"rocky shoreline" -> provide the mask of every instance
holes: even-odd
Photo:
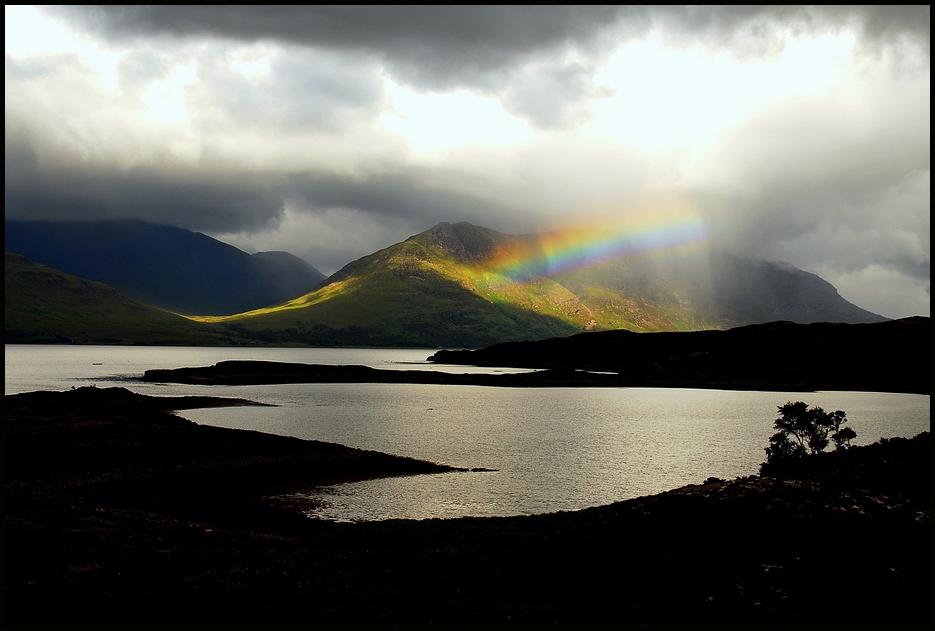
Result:
[[[6,624],[59,624],[877,624],[930,624],[930,442],[928,433],[820,456],[798,467],[734,480],[710,480],[656,495],[575,512],[523,517],[337,524],[309,519],[271,496],[317,484],[390,475],[451,472],[451,467],[328,444],[196,425],[165,411],[193,405],[223,405],[224,401],[166,401],[113,389],[83,388],[72,392],[17,395],[5,397],[6,479]]]

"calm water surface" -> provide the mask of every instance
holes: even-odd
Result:
[[[423,362],[435,349],[297,349],[49,346],[6,345],[6,394],[35,390],[61,390],[80,385],[121,385],[142,394],[239,396],[278,405],[274,408],[235,408],[182,411],[181,415],[197,423],[257,430],[410,456],[467,468],[484,467],[496,472],[452,473],[377,480],[321,488],[310,494],[323,504],[313,515],[338,520],[516,515],[578,509],[663,491],[713,476],[725,478],[754,474],[762,460],[778,404],[800,399],[828,410],[844,409],[861,445],[882,437],[911,436],[930,429],[930,396],[919,395],[840,392],[805,393],[633,388],[609,389],[554,388],[534,389],[395,384],[292,384],[261,386],[195,386],[134,382],[146,369],[206,365],[231,358],[333,364],[360,364],[378,368],[493,372],[514,370],[437,366]]]

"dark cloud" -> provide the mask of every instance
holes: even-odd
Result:
[[[658,7],[652,10],[654,24],[664,28],[669,41],[687,40],[701,41],[711,47],[729,48],[738,56],[762,56],[781,52],[783,47],[784,30],[791,29],[796,33],[814,32],[830,28],[836,29],[849,24],[856,25],[864,45],[870,46],[908,36],[920,43],[928,55],[930,38],[930,6],[799,6],[767,5],[763,6],[708,6]]]
[[[881,5],[869,5],[849,9],[858,13],[861,17],[864,33],[870,40],[891,40],[905,34],[912,35],[927,46],[930,40],[931,5],[907,5],[903,6]],[[848,10],[843,7],[823,7],[822,11],[843,13]]]
[[[397,82],[418,90],[446,91],[462,87],[501,97],[508,110],[541,129],[571,127],[588,119],[587,102],[603,93],[593,82],[594,67],[621,44],[654,28],[662,29],[668,41],[683,44],[700,43],[717,49],[728,48],[740,58],[781,53],[789,27],[798,32],[856,23],[868,43],[891,42],[907,34],[921,43],[929,54],[930,7],[785,7],[781,6],[691,7],[537,7],[515,6],[358,7],[340,6],[287,7],[253,6],[97,6],[53,9],[109,38],[178,38],[211,37],[250,42],[271,41],[356,55],[367,54],[384,66]],[[344,80],[317,69],[310,78],[313,93],[349,99],[360,95],[341,95]],[[283,77],[294,77],[308,68],[283,69]]]
[[[528,78],[514,76],[514,71],[540,53],[570,46],[584,50],[605,50],[611,42],[600,35],[617,24],[621,15],[631,15],[635,24],[648,24],[638,15],[639,10],[614,7],[363,7],[92,7],[57,9],[69,17],[110,38],[161,37],[212,37],[251,42],[270,40],[293,45],[352,54],[359,57],[363,52],[386,68],[397,82],[419,90],[445,91],[465,87],[493,95],[518,82],[529,84]],[[533,106],[529,99],[530,86],[520,87],[512,101],[514,113],[527,116],[536,126],[547,127],[581,119],[580,114],[570,113],[576,103],[594,91],[580,84],[581,73],[572,65],[561,67],[544,72],[554,91]],[[320,92],[332,93],[341,80],[313,86]],[[343,74],[352,85],[354,72]],[[291,69],[285,69],[285,76],[295,76]]]
[[[304,206],[314,209],[341,208],[358,210],[372,215],[406,219],[425,228],[442,221],[466,221],[485,224],[493,217],[516,213],[517,209],[509,208],[474,195],[432,185],[432,173],[423,169],[413,169],[407,172],[375,174],[364,177],[314,173],[292,174],[289,178],[291,195]]]
[[[467,193],[461,193],[436,184],[438,173],[411,168],[405,171],[354,176],[310,172],[289,174],[283,222],[278,226],[261,232],[235,234],[215,232],[217,238],[247,250],[284,249],[306,259],[325,274],[333,273],[349,262],[401,241],[442,221],[468,221],[478,225],[502,227],[523,215],[522,211]]]
[[[665,29],[669,40],[731,49],[739,57],[769,55],[783,51],[786,25],[802,30],[857,21],[867,39],[876,42],[908,34],[922,41],[928,51],[930,12],[928,7],[568,7],[471,7],[467,6],[403,7],[137,6],[67,7],[55,10],[110,38],[209,37],[251,42],[271,40],[303,47],[369,56],[384,66],[398,83],[419,90],[445,91],[463,87],[502,97],[505,108],[541,129],[571,127],[588,119],[587,102],[603,93],[593,82],[594,67],[619,45],[656,27]],[[339,100],[358,99],[353,72],[317,70],[308,77],[312,93]],[[307,68],[283,69],[282,77],[294,78]]]
[[[711,176],[701,200],[715,242],[762,257],[791,261],[803,269],[848,274],[876,266],[928,284],[930,273],[930,156],[927,101],[910,93],[862,102],[862,115],[872,111],[875,125],[857,128],[861,121],[838,111],[802,106],[756,118],[735,130],[733,138],[709,161],[722,169],[720,176]]]
[[[248,41],[274,40],[324,49],[366,51],[383,56],[389,64],[410,65],[411,81],[432,88],[452,87],[452,81],[487,82],[491,72],[513,65],[527,55],[572,44],[585,48],[601,47],[646,33],[653,27],[667,28],[678,36],[729,43],[748,36],[766,37],[776,25],[790,24],[801,30],[855,20],[869,40],[890,39],[907,33],[927,43],[930,36],[930,6],[825,7],[755,6],[619,7],[437,6],[433,7],[335,6],[292,7],[250,6],[105,6],[56,9],[109,37],[166,36],[210,36]],[[612,29],[616,38],[602,37]]]
[[[334,50],[363,50],[385,57],[387,62],[412,66],[412,80],[437,87],[450,87],[458,75],[473,76],[475,81],[484,81],[489,73],[514,63],[517,57],[570,42],[587,42],[624,15],[638,12],[618,7],[392,7],[382,6],[360,7],[338,6],[297,7],[248,6],[210,7],[153,7],[88,7],[63,9],[69,16],[80,18],[87,26],[112,37],[161,36],[210,36],[248,41],[271,40]]]
[[[126,167],[111,163],[85,161],[78,156],[43,150],[25,133],[8,125],[5,130],[5,217],[9,220],[69,220],[138,219],[201,231],[260,229],[278,223],[282,213],[282,178],[253,172],[233,171],[194,170],[176,165],[161,165]]]
[[[256,232],[278,226],[287,203],[299,212],[317,212],[334,208],[357,211],[376,219],[405,220],[406,224],[427,227],[441,221],[469,221],[488,224],[491,217],[514,214],[518,211],[474,195],[432,185],[433,173],[424,169],[354,176],[311,171],[297,172],[249,171],[233,166],[195,169],[175,164],[124,167],[112,163],[84,160],[80,156],[49,150],[25,130],[7,121],[5,145],[5,217],[12,220],[88,220],[132,218],[214,233]]]

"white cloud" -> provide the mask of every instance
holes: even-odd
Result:
[[[186,104],[186,87],[197,82],[194,64],[178,65],[170,75],[163,79],[153,81],[144,91],[141,97],[142,102],[147,106],[144,115],[148,120],[156,122],[181,122],[189,116]]]
[[[247,79],[258,79],[268,76],[271,71],[271,63],[277,51],[266,45],[255,45],[231,51],[228,55],[231,70],[240,74]]]
[[[83,66],[93,70],[88,79],[94,82],[97,87],[113,92],[117,90],[117,68],[121,55],[119,50],[112,50],[87,36],[74,32],[65,25],[41,14],[34,6],[7,6],[5,8],[5,54],[16,60],[22,60],[32,57],[48,58],[64,55],[76,55]]]
[[[392,104],[379,116],[380,124],[386,129],[400,135],[408,141],[414,152],[422,157],[434,157],[443,156],[447,150],[468,146],[505,147],[518,146],[529,141],[534,136],[526,122],[507,113],[496,98],[482,96],[462,89],[447,93],[418,93],[396,84],[384,74],[384,88]]]
[[[5,5],[5,53],[17,58],[40,55],[52,55],[79,49],[79,43],[71,31],[64,26],[42,16],[35,7]]]
[[[758,112],[805,96],[822,94],[844,79],[848,70],[845,60],[852,50],[855,38],[850,33],[805,39],[789,39],[780,55],[763,59],[740,61],[728,51],[713,54],[700,44],[685,48],[674,48],[664,45],[657,35],[629,43],[616,53],[595,77],[595,81],[613,88],[615,95],[594,105],[597,115],[585,128],[585,132],[605,137],[609,135],[628,145],[652,151],[663,151],[678,147],[696,147],[713,141],[721,133],[732,128]]]

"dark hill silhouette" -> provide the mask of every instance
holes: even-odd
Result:
[[[437,363],[450,364],[614,372],[622,385],[683,386],[768,389],[781,388],[811,390],[858,390],[930,393],[930,318],[912,317],[898,320],[870,324],[816,323],[804,325],[787,322],[775,322],[720,331],[637,333],[626,331],[593,332],[533,342],[516,342],[500,344],[479,350],[441,350],[428,359]]]
[[[239,343],[237,336],[206,324],[197,323],[157,308],[135,302],[106,285],[63,273],[43,265],[35,263],[18,254],[5,252],[5,343],[155,344],[168,345],[206,345]]]
[[[259,253],[253,256],[205,235],[169,226],[149,224],[141,221],[65,222],[9,222],[5,222],[5,249],[66,273],[109,285],[136,301],[174,311],[191,314],[232,314],[281,302],[307,292],[325,277],[301,259],[283,252]]]
[[[779,322],[720,331],[662,333],[598,332],[541,341],[499,344],[479,351],[438,351],[429,361],[461,365],[506,366],[543,369],[519,374],[479,374],[416,370],[381,370],[363,366],[339,366],[260,361],[222,361],[213,366],[146,370],[143,381],[214,385],[301,383],[405,383],[473,385],[503,387],[676,387],[794,391],[833,390],[930,393],[929,319],[919,317],[881,323],[856,325],[820,323],[807,325]]]

